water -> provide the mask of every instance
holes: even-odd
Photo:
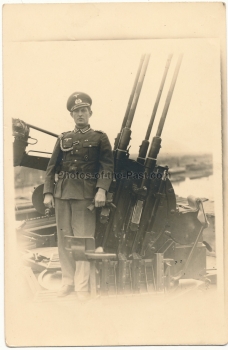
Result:
[[[213,175],[210,175],[210,176],[197,179],[191,179],[187,177],[186,177],[185,181],[177,182],[172,182],[173,187],[175,191],[175,194],[181,197],[185,197],[185,198],[190,195],[192,195],[196,197],[203,197],[213,201],[214,197],[213,190]]]
[[[172,182],[172,178],[170,179],[172,183],[176,195],[186,198],[190,195],[192,195],[196,197],[206,198],[212,201],[214,200],[213,187],[213,175],[209,175],[211,176],[195,179],[191,179],[188,177],[186,177],[185,181],[176,182]],[[19,188],[15,189],[17,199],[19,197],[24,197],[29,200],[31,200],[33,189],[34,191],[34,186],[29,186],[31,187]]]

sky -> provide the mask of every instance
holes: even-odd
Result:
[[[120,129],[142,53],[150,53],[151,57],[132,126],[132,136],[130,153],[138,154],[139,146],[144,139],[168,56],[172,52],[173,57],[168,74],[152,131],[150,141],[155,134],[178,58],[180,53],[184,54],[182,63],[162,135],[162,148],[160,152],[167,155],[178,152],[189,153],[212,153],[214,144],[221,138],[220,131],[221,114],[220,89],[220,59],[219,42],[214,39],[180,39],[171,40],[160,39],[156,40],[122,40],[76,41],[22,42],[8,44],[5,49],[4,64],[4,114],[6,119],[19,118],[26,122],[59,134],[64,131],[73,130],[74,126],[73,120],[66,108],[66,102],[70,94],[77,91],[87,92],[93,100],[92,106],[93,114],[90,121],[91,127],[106,132],[112,145],[116,136]],[[38,139],[38,144],[27,148],[37,150],[51,152],[55,143],[55,138],[43,135],[31,129],[30,136]]]

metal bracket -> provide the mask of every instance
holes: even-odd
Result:
[[[118,257],[119,258],[118,265],[118,270],[117,281],[120,295],[121,294],[125,293],[124,292],[126,280],[127,264],[127,259],[123,254],[119,254]]]
[[[141,258],[139,254],[133,253],[133,258],[131,267],[132,271],[132,285],[133,293],[140,293],[140,286],[141,268]]]
[[[110,261],[108,260],[102,260],[101,278],[101,294],[104,295],[108,295],[109,287],[109,269]]]
[[[154,267],[155,275],[155,286],[156,292],[163,292],[164,290],[164,258],[163,253],[155,253],[155,258],[154,263],[155,269]]]

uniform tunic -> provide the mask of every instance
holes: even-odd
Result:
[[[94,236],[96,221],[96,217],[95,212],[88,211],[87,207],[95,196],[97,188],[102,188],[107,191],[112,181],[113,163],[113,156],[110,143],[106,134],[100,131],[92,130],[89,125],[83,128],[61,134],[57,141],[47,168],[44,186],[44,194],[49,193],[53,194],[55,199],[55,207],[57,227],[59,257],[62,270],[62,284],[75,285],[75,291],[88,291],[89,267],[89,263],[77,261],[76,266],[74,260],[64,248],[64,236],[69,235],[81,237],[86,236]],[[58,174],[58,180],[55,185],[55,174]]]
[[[93,130],[88,127],[80,130],[76,129],[73,131],[62,134],[57,141],[51,158],[47,168],[44,186],[44,193],[53,193],[55,198],[64,199],[81,199],[94,198],[96,188],[102,188],[107,191],[108,191],[112,179],[111,177],[113,170],[113,157],[110,143],[106,134],[102,132]],[[55,175],[57,173],[59,174],[59,178],[54,189]]]

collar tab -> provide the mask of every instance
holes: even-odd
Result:
[[[76,127],[75,126],[74,132],[77,133],[77,132],[86,133],[87,132],[91,129],[89,123],[87,126],[81,129]]]

